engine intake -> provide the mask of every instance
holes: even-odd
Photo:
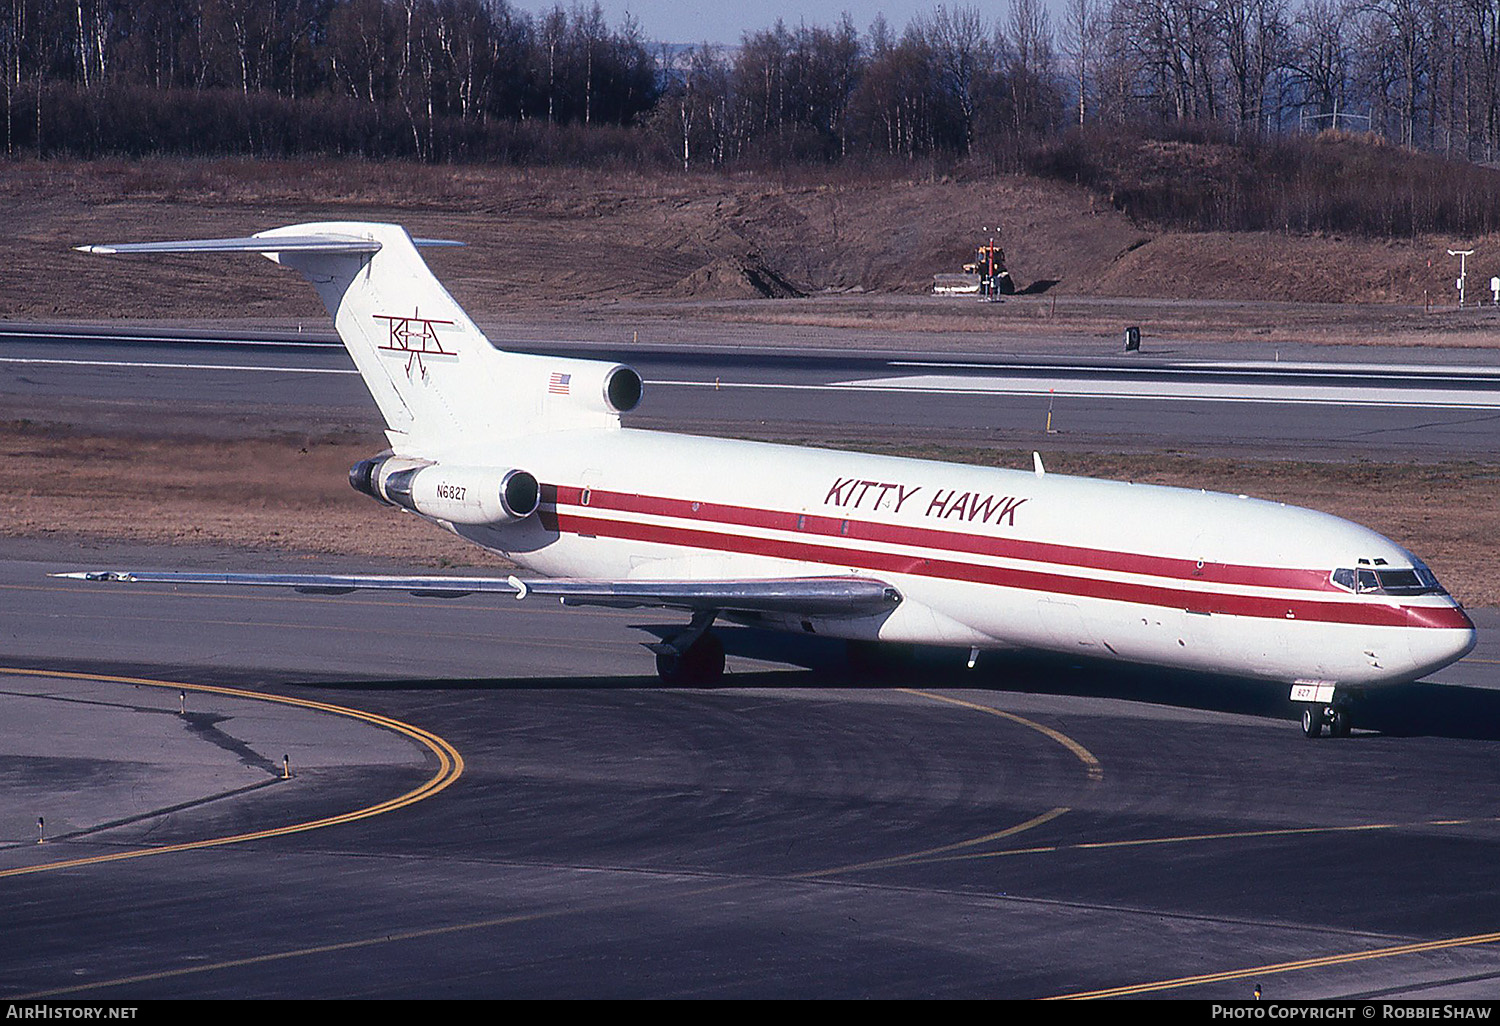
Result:
[[[643,393],[643,380],[634,369],[624,365],[615,365],[606,374],[603,389],[604,398],[607,406],[620,413],[629,412],[639,404]]]

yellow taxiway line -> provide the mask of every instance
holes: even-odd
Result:
[[[1056,996],[1046,1000],[1087,999],[1121,997],[1221,982],[1235,981],[1295,971],[1343,965],[1364,961],[1425,953],[1455,948],[1500,942],[1500,932],[1412,943],[1362,951],[1330,955],[1243,969],[1231,970],[1180,978]]]
[[[1042,734],[1067,749],[1085,766],[1090,783],[1100,783],[1103,779],[1103,768],[1097,758],[1083,745],[1059,731],[1023,717],[985,705],[925,691],[905,688],[898,688],[902,693],[951,704],[1006,719]]]
[[[250,832],[171,845],[156,846],[1,870],[0,878],[17,876],[220,846],[288,835],[360,820],[405,807],[435,795],[455,782],[465,770],[462,756],[449,742],[430,732],[395,719],[329,703],[226,687],[120,676],[8,667],[0,667],[0,674],[102,682],[183,690],[286,705],[355,719],[402,734],[421,743],[438,758],[438,770],[431,778],[412,790],[382,802],[329,817]]]

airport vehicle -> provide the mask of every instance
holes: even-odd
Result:
[[[991,240],[978,246],[974,261],[964,264],[962,274],[942,273],[934,275],[934,293],[941,295],[981,295],[993,298],[998,295],[1013,295],[1016,291],[1015,284],[1005,264],[1004,250]]]
[[[668,683],[707,683],[723,674],[724,652],[711,627],[719,621],[868,642],[899,642],[968,648],[971,665],[983,650],[1030,649],[1251,677],[1290,685],[1308,736],[1349,733],[1351,701],[1365,688],[1417,679],[1462,657],[1475,644],[1474,624],[1418,558],[1375,532],[1329,515],[1236,495],[1047,474],[1039,455],[1030,470],[1010,470],[630,429],[620,421],[643,397],[641,377],[625,365],[496,350],[429,271],[418,247],[456,243],[412,238],[398,225],[332,221],[278,228],[246,238],[79,247],[91,253],[259,253],[302,272],[318,290],[386,423],[390,449],[353,467],[351,485],[374,499],[425,518],[542,576],[481,577],[90,571],[67,575],[102,580],[290,587],[319,593],[393,588],[433,595],[480,593],[557,597],[566,605],[667,608],[687,614],[688,624],[654,644],[659,674]]]

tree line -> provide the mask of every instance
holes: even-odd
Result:
[[[977,157],[1011,168],[1036,146],[1077,126],[1213,125],[1239,139],[1320,127],[1367,131],[1401,144],[1471,159],[1492,160],[1500,143],[1500,0],[1066,0],[1056,24],[1041,0],[1011,0],[993,7],[941,4],[898,28],[885,23],[785,26],[747,34],[734,46],[667,46],[647,40],[634,20],[610,26],[596,3],[525,12],[506,0],[0,0],[5,153],[31,153],[332,153],[431,160],[621,160],[692,167],[866,158]]]
[[[1328,128],[1372,133],[1398,144],[1474,159],[1492,160],[1500,141],[1500,3],[1495,0],[1149,0],[1066,0],[1063,49],[1075,78],[1079,118],[1095,115],[1120,122],[1143,116],[1160,121],[1202,120],[1227,125],[1240,134]]]
[[[608,27],[599,6],[556,7],[534,18],[502,0],[0,0],[0,62],[5,76],[5,152],[242,152],[257,153],[330,152],[437,160],[490,157],[516,135],[502,129],[525,123],[606,128],[633,125],[656,106],[659,95],[658,65],[636,22]]]

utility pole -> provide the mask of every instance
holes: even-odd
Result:
[[[984,287],[981,293],[993,301],[994,296],[994,229],[987,226],[982,226],[982,230],[986,233],[986,266],[984,272]]]
[[[1446,252],[1451,256],[1459,256],[1461,263],[1460,275],[1457,281],[1457,288],[1460,294],[1460,307],[1465,306],[1466,294],[1466,257],[1474,254],[1475,250],[1457,251],[1450,249]]]

